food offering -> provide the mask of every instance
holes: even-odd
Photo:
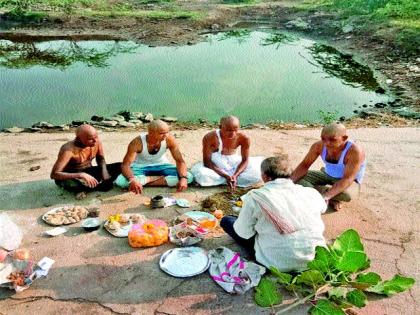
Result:
[[[136,248],[149,247],[158,246],[168,241],[168,236],[169,230],[167,224],[161,220],[155,219],[153,220],[147,220],[141,224],[134,224],[129,232],[128,236],[129,246]]]
[[[200,211],[190,211],[184,214],[179,218],[183,221],[197,232],[202,235],[206,234],[217,226],[217,220],[215,216],[209,213]]]
[[[0,265],[0,287],[8,288],[14,290],[18,292],[22,291],[27,288],[31,285],[35,277],[33,270],[33,262],[27,249],[17,249],[16,251],[10,252],[5,256],[3,261]]]
[[[197,227],[193,225],[192,219],[189,218],[185,221],[179,224],[169,228],[169,237],[171,242],[179,246],[190,246],[195,244],[199,242],[203,239],[203,235],[196,231],[195,227]]]
[[[121,214],[117,213],[116,215],[112,215],[108,217],[108,219],[104,224],[105,229],[111,234],[116,237],[128,237],[128,234],[133,224],[140,224],[146,221],[146,219],[143,215],[137,214]]]
[[[68,206],[64,206],[52,209],[45,213],[41,218],[48,224],[56,226],[72,224],[76,223],[84,219],[88,216],[88,210],[81,206],[74,206],[70,205]]]

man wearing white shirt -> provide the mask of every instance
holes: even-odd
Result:
[[[324,224],[320,215],[325,212],[327,205],[319,192],[314,189],[294,184],[290,177],[292,170],[287,155],[280,156],[268,158],[263,161],[261,165],[262,178],[265,184],[262,188],[252,190],[242,197],[243,206],[238,218],[231,216],[224,217],[220,224],[225,231],[241,245],[245,247],[250,253],[255,255],[257,261],[268,268],[273,266],[284,272],[304,270],[308,262],[314,258],[315,246],[325,246],[325,240],[323,236]]]

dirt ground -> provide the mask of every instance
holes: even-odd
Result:
[[[204,189],[193,187],[178,195],[168,188],[148,188],[141,197],[115,188],[109,193],[93,193],[81,201],[76,201],[73,196],[58,189],[49,178],[49,173],[61,145],[74,136],[69,133],[54,134],[0,134],[0,210],[11,217],[24,231],[23,247],[30,249],[35,261],[47,256],[56,261],[47,278],[37,280],[30,289],[18,294],[0,289],[0,314],[222,314],[271,314],[271,310],[257,307],[253,302],[253,291],[241,296],[228,295],[210,279],[208,273],[188,279],[173,278],[159,270],[158,261],[161,254],[173,246],[169,244],[154,248],[133,250],[128,244],[127,239],[114,238],[104,230],[86,233],[76,224],[70,226],[66,234],[53,238],[43,237],[42,233],[50,228],[39,217],[55,205],[73,203],[87,205],[98,205],[102,211],[101,218],[117,212],[140,213],[148,217],[170,220],[182,211],[175,206],[160,210],[150,210],[143,205],[143,201],[158,193],[186,198],[197,208],[201,199],[223,188]],[[322,215],[326,225],[325,237],[330,241],[346,229],[353,228],[360,233],[367,252],[372,261],[371,270],[379,273],[385,279],[390,278],[396,273],[416,278],[417,284],[408,292],[385,299],[373,299],[359,314],[416,314],[420,308],[419,265],[420,254],[419,226],[420,128],[362,128],[349,130],[350,136],[364,146],[367,153],[367,175],[359,198],[344,206],[342,211]],[[288,152],[296,165],[313,142],[319,138],[319,130],[246,130],[252,141],[252,154],[269,156],[280,150]],[[189,167],[200,159],[200,140],[207,130],[174,131]],[[128,143],[137,133],[101,133],[108,162],[121,161]],[[240,250],[226,234],[218,238],[204,240],[199,246],[208,249],[224,246]],[[308,306],[301,306],[288,314],[305,314]],[[38,165],[41,169],[31,172],[28,168]]]

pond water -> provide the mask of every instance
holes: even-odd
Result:
[[[336,113],[337,117],[348,116],[361,105],[387,101],[387,95],[377,93],[379,86],[370,69],[355,62],[350,56],[341,54],[333,48],[310,40],[279,32],[237,30],[225,33],[206,35],[206,40],[197,44],[177,47],[151,47],[130,42],[112,41],[83,41],[13,42],[0,39],[0,128],[15,126],[28,126],[37,121],[48,121],[56,124],[69,122],[73,120],[89,120],[92,115],[108,116],[122,110],[149,112],[158,115],[175,116],[182,120],[195,120],[203,118],[213,121],[226,114],[238,115],[244,123],[277,120],[303,122],[320,120],[320,111]]]

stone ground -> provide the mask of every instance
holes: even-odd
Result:
[[[148,188],[141,197],[116,189],[108,193],[91,194],[83,201],[76,201],[73,196],[58,189],[48,177],[60,145],[72,138],[73,134],[0,134],[0,210],[11,217],[24,231],[23,247],[29,248],[35,261],[47,256],[57,260],[47,278],[37,280],[30,289],[18,294],[0,288],[0,314],[225,314],[269,314],[274,311],[255,306],[252,291],[242,296],[229,296],[212,281],[207,273],[188,279],[173,278],[159,270],[158,261],[161,254],[174,246],[170,244],[148,249],[131,249],[126,239],[114,238],[101,228],[98,232],[86,233],[77,224],[69,226],[69,231],[64,235],[53,238],[45,238],[41,233],[50,228],[40,218],[45,211],[59,204],[73,203],[85,205],[98,204],[102,210],[101,218],[117,212],[141,213],[150,218],[161,218],[169,220],[181,212],[180,208],[172,207],[160,210],[151,210],[142,205],[146,199],[158,193],[187,198],[197,209],[200,200],[222,188],[204,189],[193,187],[184,193],[176,194],[170,189]],[[372,261],[371,268],[387,279],[398,273],[419,279],[419,226],[420,128],[364,128],[349,130],[350,136],[364,145],[368,161],[366,180],[358,199],[346,205],[342,211],[324,214],[323,218],[326,224],[325,238],[331,240],[346,229],[355,228],[361,235],[367,252]],[[267,156],[282,150],[288,152],[297,164],[310,146],[319,136],[319,130],[291,130],[287,131],[257,130],[245,130],[252,140],[252,153]],[[420,308],[419,298],[420,288],[417,283],[410,291],[385,299],[374,299],[359,314],[416,314]],[[189,167],[200,158],[200,140],[207,130],[175,131]],[[128,143],[136,133],[101,133],[109,162],[121,161]],[[211,249],[221,245],[238,249],[226,234],[221,237],[203,241],[200,246]],[[305,314],[308,306],[301,306],[288,314]],[[42,168],[32,173],[28,168],[38,165]]]

